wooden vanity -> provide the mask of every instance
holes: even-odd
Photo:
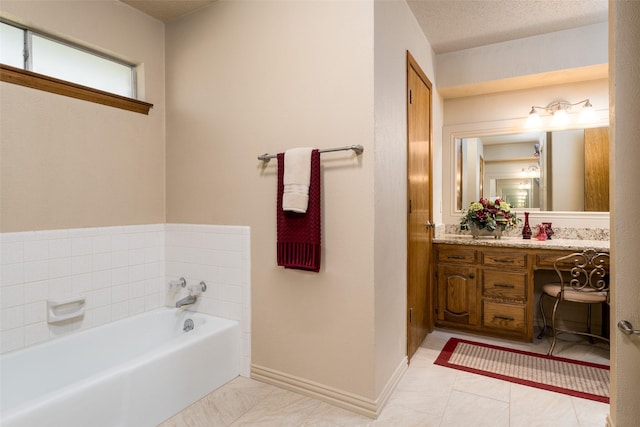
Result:
[[[465,236],[434,239],[435,326],[448,327],[466,331],[518,340],[531,341],[533,337],[534,315],[538,303],[534,299],[534,275],[537,270],[553,270],[553,263],[558,257],[590,247],[609,253],[609,241],[555,240],[540,242],[518,238],[488,239],[475,239]]]

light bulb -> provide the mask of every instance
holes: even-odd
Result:
[[[553,114],[552,125],[557,126],[562,126],[567,124],[569,120],[568,117],[566,110],[562,109],[557,109]]]
[[[593,107],[587,99],[587,101],[585,105],[582,109],[579,116],[579,122],[582,123],[589,123],[594,122],[596,118],[596,114],[594,109]]]
[[[540,129],[542,126],[542,122],[540,116],[533,106],[529,114],[525,127],[528,129]]]

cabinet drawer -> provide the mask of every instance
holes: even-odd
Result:
[[[553,269],[554,263],[559,257],[566,256],[571,252],[557,253],[550,253],[542,252],[537,254],[536,255],[536,266],[542,268]],[[571,269],[574,265],[572,260],[566,260],[559,264],[561,269]]]
[[[526,318],[525,314],[526,310],[525,306],[520,305],[504,304],[496,303],[488,301],[483,301],[483,326],[487,328],[498,329],[508,331],[525,333],[526,329]]]
[[[495,271],[490,271],[484,270],[483,291],[483,295],[487,297],[493,298],[510,299],[525,300],[526,296],[526,273]]]
[[[461,248],[438,248],[438,262],[454,263],[459,264],[476,264],[477,260],[477,253],[475,249]]]
[[[526,268],[526,253],[498,252],[485,252],[483,255],[483,265],[488,266],[513,267]]]
[[[536,254],[536,267],[544,269],[553,269],[554,263],[558,258],[569,255],[572,252],[553,252],[549,253],[540,253]],[[575,258],[570,258],[558,263],[559,268],[566,271],[571,270],[575,265]],[[604,264],[606,269],[609,270],[609,259],[604,259],[605,263]],[[582,252],[580,251],[576,251],[577,253]]]

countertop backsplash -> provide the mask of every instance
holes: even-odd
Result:
[[[609,229],[597,228],[580,228],[558,227],[553,227],[554,234],[553,239],[582,240],[587,240],[606,241],[610,240],[610,233]],[[436,227],[436,236],[443,234],[452,235],[458,234],[461,235],[470,235],[470,231],[459,231],[459,224],[448,224]],[[522,225],[509,230],[505,230],[502,235],[513,237],[521,236],[522,232]],[[537,231],[533,225],[532,230],[535,234]]]

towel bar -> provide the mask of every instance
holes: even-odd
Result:
[[[352,150],[358,155],[362,154],[365,148],[361,145],[349,145],[351,146],[346,146],[327,149],[318,149],[319,153]],[[275,158],[278,156],[275,154],[270,154],[266,153],[257,157],[257,159],[266,162],[273,158]]]

